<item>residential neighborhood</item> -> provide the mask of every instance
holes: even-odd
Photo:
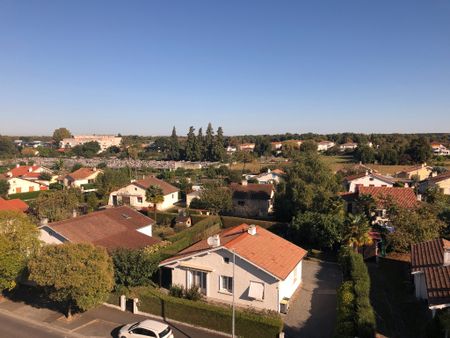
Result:
[[[0,1],[0,290],[0,338],[450,338],[450,5],[449,1],[240,1],[124,0],[108,1]]]

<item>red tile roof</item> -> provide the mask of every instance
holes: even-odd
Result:
[[[112,208],[90,213],[86,215],[48,224],[48,227],[52,229],[70,241],[76,243],[90,243],[105,247],[110,250],[118,248],[141,248],[152,245],[160,241],[159,239],[145,235],[136,230],[154,223],[152,219],[126,206],[120,206],[122,207]]]
[[[243,185],[235,183],[231,183],[230,188],[231,189],[233,198],[240,199],[254,199],[265,200],[270,199],[274,190],[274,186],[271,184],[249,184]]]
[[[442,266],[440,267],[432,267],[424,269],[428,300],[429,305],[437,305],[446,304],[450,303],[450,266]]]
[[[9,211],[20,211],[24,212],[28,210],[29,208],[28,204],[23,201],[19,199],[6,200],[1,198],[0,199],[0,211],[8,210]]]
[[[407,208],[412,208],[416,207],[419,203],[413,189],[409,188],[395,187],[370,187],[358,186],[357,191],[358,195],[369,195],[373,197],[378,207],[385,207],[386,201],[391,202],[395,204],[400,207]]]
[[[18,166],[20,167],[15,167],[7,172],[12,174],[12,177],[20,177],[30,173],[30,172],[34,172],[40,169],[42,167],[38,166]]]
[[[147,189],[152,185],[160,187],[162,190],[164,195],[167,195],[178,191],[180,190],[176,187],[168,183],[153,176],[149,176],[141,180],[138,180],[132,183],[133,184],[143,189]]]
[[[450,250],[450,241],[440,238],[429,241],[419,243],[411,245],[411,266],[413,272],[422,270],[422,268],[438,266],[442,266],[444,262],[444,249]]]
[[[240,225],[229,229],[224,230],[219,234],[220,238],[220,246],[229,250],[234,250],[237,255],[275,276],[281,280],[286,279],[291,272],[306,255],[307,251],[259,226],[256,226],[256,235],[250,235],[247,231],[249,226],[245,224]],[[206,240],[202,240],[187,248],[181,251],[173,257],[165,260],[160,265],[164,265],[201,252],[207,251],[211,249]]]
[[[440,174],[436,176],[428,178],[427,180],[435,183],[449,179],[450,179],[450,171],[446,171],[446,172]]]
[[[92,168],[81,168],[67,175],[67,177],[71,178],[73,180],[81,180],[86,179],[92,175],[100,171],[97,170]]]

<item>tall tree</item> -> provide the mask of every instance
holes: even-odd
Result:
[[[373,242],[369,234],[371,228],[370,227],[368,219],[362,214],[358,214],[354,215],[353,214],[349,214],[344,225],[343,232],[343,243],[348,246],[352,248],[356,251],[361,247],[365,245],[369,245]]]
[[[28,259],[38,250],[40,243],[38,238],[39,233],[37,228],[26,215],[20,212],[10,211],[0,211],[0,292],[6,289],[10,290],[15,287],[17,281],[22,275],[26,267]]]
[[[225,157],[224,138],[223,131],[222,127],[219,127],[215,138],[214,140],[212,152],[212,159],[215,161],[223,161],[224,157]]]
[[[59,147],[62,140],[66,138],[71,138],[72,136],[71,132],[66,128],[62,128],[55,129],[53,133],[53,140],[55,143],[57,147]]]
[[[164,195],[162,190],[160,186],[155,185],[151,185],[146,191],[146,200],[151,203],[153,204],[154,212],[154,218],[155,224],[157,221],[157,204],[160,203],[164,202]]]
[[[255,146],[254,151],[258,156],[265,156],[270,155],[272,149],[271,148],[271,143],[268,137],[262,136],[258,136],[255,142]]]
[[[51,222],[63,220],[72,217],[74,210],[77,210],[83,199],[80,189],[71,188],[73,189],[43,191],[39,194],[38,198],[32,203],[32,207],[35,211],[38,217],[42,219],[47,218]]]
[[[178,139],[178,137],[176,133],[176,129],[174,125],[170,139],[170,146],[168,154],[168,158],[171,160],[179,160],[180,158],[180,149]]]
[[[83,244],[68,243],[60,245],[48,245],[43,247],[38,255],[29,262],[30,279],[47,290],[51,299],[58,302],[65,304],[67,311],[67,315],[70,319],[73,310],[78,309],[84,311],[89,309],[105,301],[113,287],[114,283],[112,262],[110,257],[104,248],[94,246],[90,244]]]
[[[203,133],[202,127],[200,127],[198,131],[197,140],[197,141],[199,148],[199,152],[200,156],[199,160],[205,160],[206,156],[205,151],[205,139]]]
[[[16,154],[17,150],[12,140],[8,137],[4,136],[0,136],[0,158],[7,158],[12,156]]]
[[[212,161],[213,159],[214,138],[214,132],[211,123],[208,123],[208,126],[206,131],[205,140],[205,146],[206,160],[208,161]]]

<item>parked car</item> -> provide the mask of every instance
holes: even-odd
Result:
[[[159,338],[174,338],[172,331],[168,325],[157,321],[151,320],[143,320],[143,321],[126,325],[120,329],[119,334],[119,338],[146,338],[150,337]]]

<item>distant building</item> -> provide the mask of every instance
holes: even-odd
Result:
[[[255,143],[245,143],[243,144],[242,144],[238,146],[240,151],[245,151],[250,152],[254,151],[255,145]]]
[[[373,172],[367,171],[364,173],[358,174],[345,177],[343,182],[345,187],[348,192],[355,192],[358,186],[371,187],[393,187],[394,183],[394,179]]]
[[[102,246],[109,250],[120,248],[138,249],[153,245],[160,241],[158,238],[152,237],[152,229],[154,220],[126,206],[111,208],[94,212],[84,215],[57,222],[47,224],[45,220],[41,221],[40,232],[40,238],[44,243],[51,244],[61,244],[66,242],[79,243],[90,243],[97,246]]]
[[[399,172],[394,175],[399,178],[404,178],[411,179],[416,178],[420,181],[425,179],[431,176],[432,172],[432,167],[426,165],[426,163],[416,166],[410,167]]]
[[[434,142],[434,143],[431,144],[432,150],[434,155],[441,156],[450,156],[450,150],[442,144]]]
[[[421,193],[425,193],[428,189],[432,188],[436,188],[440,190],[443,194],[448,195],[450,195],[450,171],[448,171],[438,175],[430,177],[423,181],[419,183],[419,192]]]
[[[77,135],[71,138],[66,138],[61,141],[60,148],[72,148],[79,145],[90,142],[98,142],[100,146],[100,151],[104,151],[112,146],[120,147],[122,139],[122,137],[120,137],[109,135]]]
[[[358,147],[358,143],[348,142],[340,145],[339,144],[339,148],[341,151],[352,150],[356,149]]]
[[[335,143],[330,141],[322,141],[317,144],[317,149],[319,152],[322,151],[326,151],[335,146]]]
[[[179,195],[179,189],[164,181],[152,176],[149,176],[141,180],[137,180],[132,182],[128,185],[118,190],[111,193],[109,199],[109,205],[113,206],[122,205],[129,205],[139,210],[149,208],[153,208],[153,204],[146,200],[146,190],[151,186],[157,186],[161,188],[164,196],[164,201],[156,206],[158,210],[165,210],[171,208],[180,200]]]
[[[249,184],[245,179],[241,184],[231,183],[230,188],[232,193],[233,215],[244,217],[266,217],[273,212],[273,206],[275,190],[273,184]]]
[[[63,179],[63,185],[67,187],[74,187],[79,188],[85,191],[92,191],[96,190],[90,185],[94,184],[99,174],[104,172],[95,168],[81,168],[71,173],[66,175]]]

